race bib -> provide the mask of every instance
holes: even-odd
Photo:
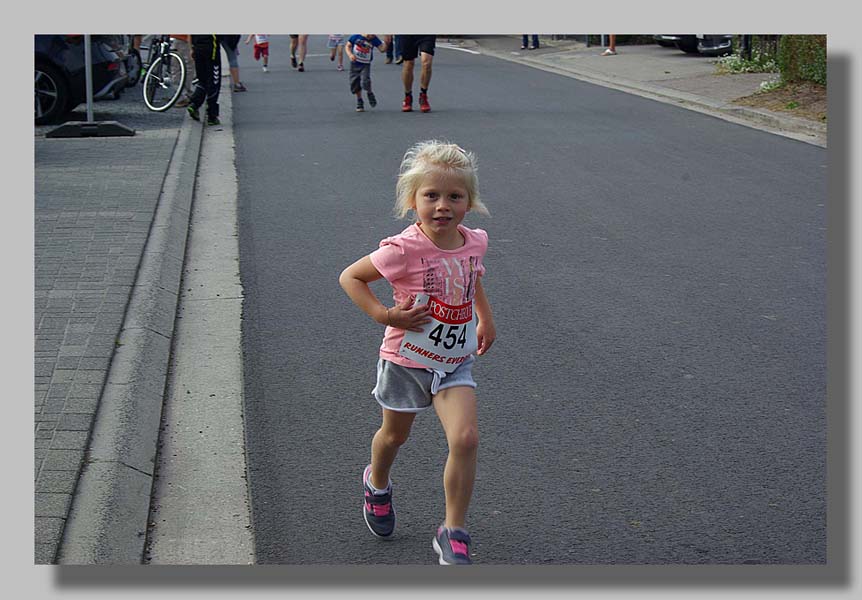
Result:
[[[363,63],[370,63],[373,49],[373,47],[369,42],[359,41],[354,46],[353,51],[356,58],[356,62]]]
[[[431,308],[431,322],[423,326],[422,332],[406,331],[398,354],[432,369],[441,370],[448,373],[454,371],[464,360],[478,349],[478,342],[476,330],[476,321],[472,301],[458,306],[449,305],[436,298],[421,293],[416,296],[414,306],[427,305]]]

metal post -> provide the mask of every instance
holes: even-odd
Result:
[[[90,34],[84,34],[84,47],[85,69],[86,93],[87,115],[87,123],[94,123],[93,112],[93,86],[92,63],[92,51],[90,38]]]
[[[93,111],[94,96],[93,85],[91,35],[84,34],[84,50],[87,117],[86,122],[68,122],[46,133],[46,138],[86,137],[107,136],[134,136],[136,131],[115,121],[109,121],[95,122]]]

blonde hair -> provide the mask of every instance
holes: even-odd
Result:
[[[455,144],[438,140],[428,140],[417,143],[406,151],[401,163],[396,188],[395,214],[399,218],[405,218],[414,207],[415,195],[425,176],[434,168],[462,175],[468,195],[468,210],[488,215],[489,211],[479,198],[476,158],[474,154],[463,149]]]

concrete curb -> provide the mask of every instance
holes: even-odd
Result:
[[[711,115],[739,124],[759,129],[822,147],[827,147],[827,126],[788,115],[778,115],[768,111],[716,101],[694,94],[680,92],[659,86],[637,83],[617,77],[603,77],[593,74],[587,74],[555,66],[539,59],[520,57],[497,52],[469,39],[469,45],[481,49],[486,55],[599,85]]]
[[[57,558],[57,564],[142,564],[164,393],[169,362],[197,169],[203,133],[201,125],[186,117],[180,130],[162,186],[160,196],[108,374],[96,414],[88,451],[75,492]]]

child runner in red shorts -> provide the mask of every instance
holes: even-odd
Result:
[[[253,36],[255,40],[254,47],[254,57],[257,62],[262,56],[263,60],[263,64],[262,69],[264,73],[268,72],[269,43],[268,38],[268,34],[250,34],[246,39],[245,44],[248,44],[251,40]]]

